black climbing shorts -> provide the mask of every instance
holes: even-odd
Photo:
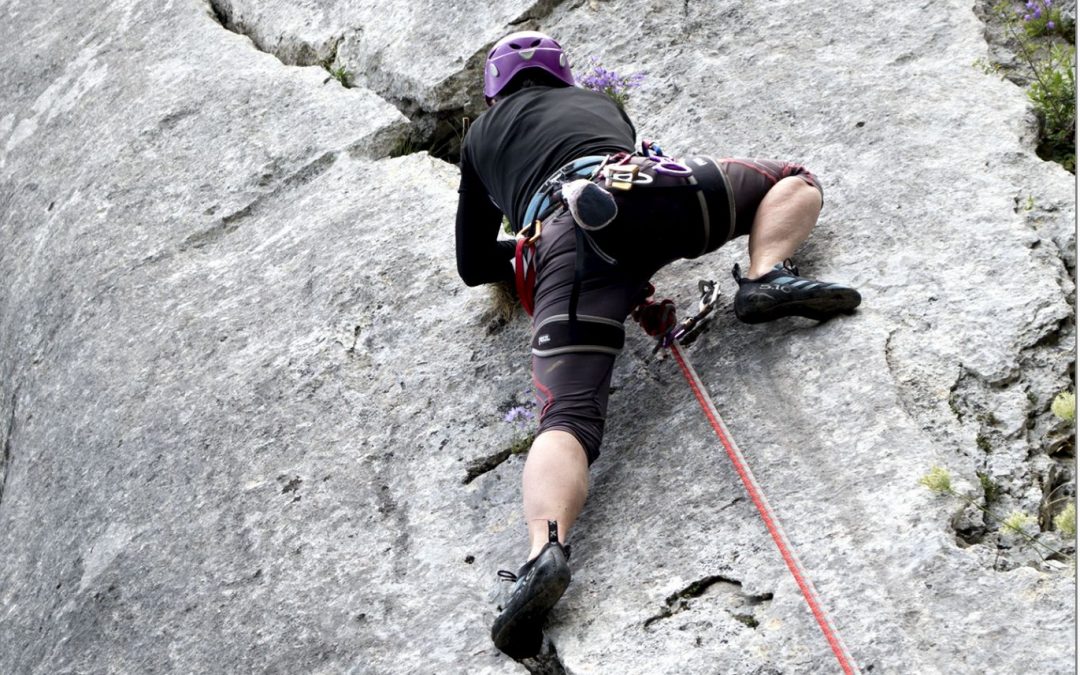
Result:
[[[538,432],[559,429],[571,433],[584,447],[590,464],[598,457],[604,429],[613,364],[623,345],[625,320],[642,298],[642,292],[651,277],[665,265],[682,258],[693,258],[715,250],[735,237],[748,235],[759,204],[773,184],[792,175],[821,190],[815,177],[799,165],[772,160],[693,157],[680,161],[692,170],[690,178],[654,173],[649,162],[643,160],[638,179],[629,191],[610,189],[619,207],[616,219],[602,229],[583,234],[582,259],[578,260],[576,229],[569,211],[560,210],[544,224],[537,248],[533,327],[533,379],[541,412]],[[581,284],[576,313],[579,321],[571,334],[568,327],[571,295],[577,267],[581,268]]]

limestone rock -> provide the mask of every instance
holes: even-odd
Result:
[[[229,29],[251,36],[260,49],[274,54],[287,63],[309,63],[332,62],[346,69],[359,85],[379,91],[383,96],[428,110],[463,106],[481,100],[474,85],[488,47],[508,31],[525,29],[548,14],[558,3],[547,0],[516,0],[498,3],[472,1],[449,4],[429,0],[411,2],[361,3],[333,0],[300,3],[276,1],[258,2],[251,0],[209,0]]]
[[[390,158],[410,127],[399,109],[454,110],[477,100],[476,62],[503,32],[536,24],[572,49],[576,64],[595,54],[607,67],[650,74],[628,105],[640,131],[673,153],[783,157],[804,162],[825,183],[826,211],[798,261],[810,276],[854,283],[865,295],[859,314],[818,325],[795,319],[744,327],[725,309],[689,352],[863,672],[1070,673],[1075,658],[1074,563],[1052,564],[957,498],[934,496],[917,482],[935,464],[949,468],[958,491],[995,513],[1039,512],[1057,497],[1075,498],[1074,458],[1048,408],[1056,393],[1072,386],[1075,284],[1074,176],[1034,156],[1035,121],[1022,90],[970,65],[988,53],[983,28],[969,7],[834,3],[513,3],[501,5],[274,3],[182,0],[152,7],[129,0],[30,3],[14,0],[0,15],[0,395],[0,672],[499,672],[830,673],[837,665],[802,597],[672,361],[652,358],[652,342],[633,328],[616,368],[607,434],[588,505],[573,536],[575,581],[549,620],[547,659],[519,665],[497,653],[488,640],[499,568],[516,569],[525,551],[518,492],[525,430],[503,418],[529,398],[528,320],[499,318],[484,289],[466,289],[456,275],[452,239],[458,169],[423,152]],[[654,280],[660,292],[689,309],[699,277],[722,280],[746,251],[740,242],[706,258],[673,264]],[[357,76],[346,89],[321,66],[329,58]],[[1069,548],[1043,519],[1039,540]]]

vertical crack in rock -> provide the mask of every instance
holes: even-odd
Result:
[[[2,447],[2,455],[0,455],[0,505],[2,505],[4,496],[6,492],[6,484],[10,469],[12,454],[12,440],[15,432],[17,401],[17,393],[12,395],[11,405],[11,409]]]
[[[686,587],[668,596],[665,601],[665,607],[657,614],[646,619],[641,627],[647,629],[657,622],[671,617],[680,612],[689,609],[690,605],[689,600],[700,597],[710,588],[718,584],[725,585],[730,593],[738,597],[741,601],[733,604],[745,606],[754,606],[773,600],[773,593],[768,593],[757,595],[746,594],[742,590],[742,581],[721,575],[711,575],[693,582]],[[750,614],[730,612],[733,618],[750,627],[757,628],[757,620]]]
[[[471,119],[479,115],[481,111],[466,112],[466,106],[457,106],[432,110],[425,109],[421,104],[411,98],[392,98],[380,93],[383,98],[395,106],[410,122],[409,131],[390,149],[389,156],[394,157],[425,151],[434,157],[456,165],[460,160],[461,145]]]
[[[226,10],[220,1],[216,0],[208,0],[208,6],[212,15],[217,22],[218,23],[228,30],[236,32],[234,28],[230,27],[231,20]]]
[[[1001,534],[1001,520],[1017,510],[1037,518],[1038,538],[1057,550],[1073,545],[1053,532],[1053,519],[1075,496],[1075,444],[1073,426],[1055,418],[1048,406],[1059,389],[1074,381],[1075,355],[1068,348],[1075,334],[1074,317],[1070,315],[1034,334],[1029,344],[1019,346],[1015,363],[1003,376],[991,379],[963,367],[950,391],[948,404],[958,423],[975,432],[974,445],[961,449],[972,464],[979,484],[972,498],[994,515],[988,515],[976,507],[967,507],[955,514],[951,521],[959,547],[983,545],[994,549],[993,568],[1002,572],[1045,558],[1048,553],[1017,537]],[[1023,401],[1023,420],[1002,419],[1001,405],[1010,401]],[[1063,351],[1069,354],[1067,361],[1062,360]]]

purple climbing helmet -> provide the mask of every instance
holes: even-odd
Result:
[[[539,68],[553,75],[570,86],[574,86],[575,82],[566,56],[558,42],[543,33],[532,31],[513,32],[495,43],[486,60],[484,74],[484,95],[488,102],[500,93],[515,75],[522,70],[530,68]]]

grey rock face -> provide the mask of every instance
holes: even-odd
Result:
[[[1050,521],[1076,490],[1071,433],[1047,412],[1052,397],[1073,385],[1075,210],[1072,175],[1034,156],[1034,119],[1019,88],[970,66],[988,53],[983,28],[969,7],[857,6],[846,3],[515,3],[492,7],[177,0],[163,5],[99,0],[85,4],[8,2],[1,10],[0,151],[0,648],[0,672],[531,672],[769,673],[833,672],[837,665],[766,531],[672,362],[651,358],[652,342],[632,328],[616,370],[605,449],[593,469],[592,498],[573,536],[575,581],[549,620],[549,656],[520,666],[495,652],[487,636],[497,597],[496,569],[516,568],[525,552],[518,488],[525,431],[502,420],[529,387],[528,320],[496,317],[485,290],[464,288],[455,272],[452,236],[458,170],[422,152],[388,159],[411,128],[406,112],[461,110],[476,103],[475,67],[486,46],[506,31],[537,24],[571,48],[576,64],[595,54],[609,67],[650,72],[628,107],[641,132],[674,153],[782,157],[805,162],[825,183],[826,211],[798,261],[810,276],[853,282],[865,295],[859,314],[818,325],[794,320],[744,327],[726,310],[688,352],[747,457],[849,648],[864,672],[1061,673],[1074,669],[1074,566],[999,530],[997,521],[956,498],[935,497],[917,482],[935,464],[949,468],[957,490],[1000,516],[1019,509],[1042,518],[1029,532],[1045,545],[1072,552]],[[689,309],[698,278],[722,278],[746,250],[738,243],[706,258],[674,264],[654,279],[659,291]],[[328,61],[356,76],[346,89],[321,66]]]
[[[1063,20],[1071,22],[1074,24],[1076,23],[1076,6],[1077,4],[1075,0],[1064,0],[1060,6],[1061,16]]]
[[[463,132],[462,117],[475,117],[483,111],[483,97],[476,83],[482,72],[483,59],[492,43],[510,29],[531,29],[560,3],[549,0],[536,1],[443,3],[434,1],[395,3],[358,3],[343,1],[292,3],[270,3],[247,0],[209,0],[218,18],[228,29],[250,36],[259,48],[290,64],[320,64],[339,70],[348,84],[371,89],[401,108],[415,122],[408,146],[430,148],[433,153],[455,159]]]
[[[331,60],[351,72],[359,85],[378,91],[388,98],[414,101],[430,109],[464,105],[468,97],[477,95],[471,86],[488,46],[504,34],[507,24],[524,24],[548,14],[556,3],[516,1],[493,4],[474,1],[449,5],[432,1],[384,4],[337,1],[294,3],[269,3],[246,0],[210,0],[213,6],[228,28],[249,35],[262,50],[275,54],[285,62],[314,64]]]

